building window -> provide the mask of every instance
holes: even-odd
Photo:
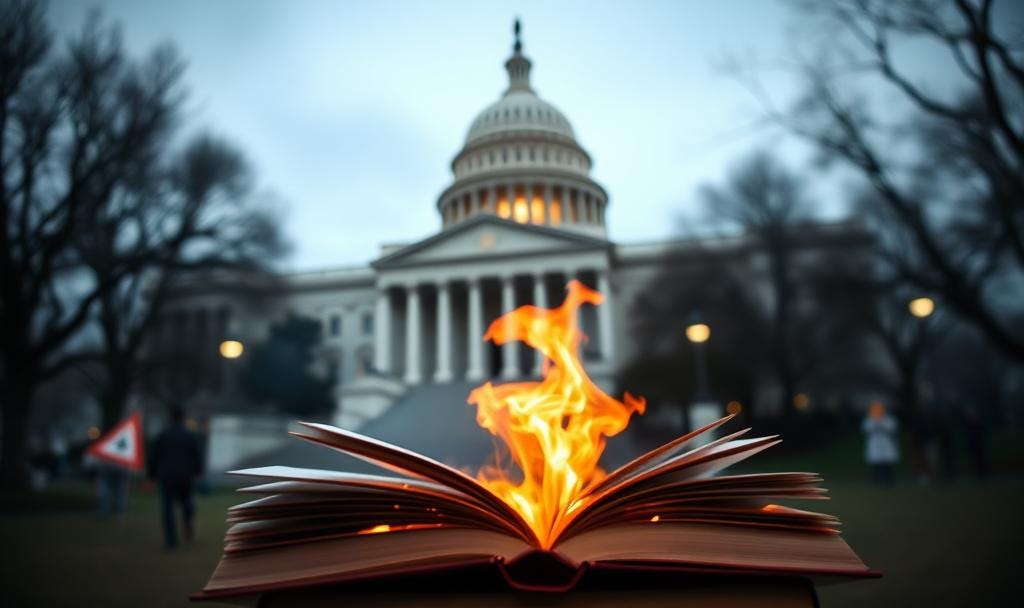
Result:
[[[508,219],[511,215],[511,209],[506,189],[503,186],[498,189],[497,215],[504,219]]]
[[[553,190],[551,207],[550,212],[550,223],[553,225],[560,225],[562,218],[562,206],[561,202],[562,198],[562,191],[559,187]]]
[[[338,315],[331,315],[329,318],[329,335],[333,337],[338,337],[341,333],[341,317]]]
[[[533,195],[531,202],[531,220],[533,224],[544,224],[545,220],[545,202],[543,196],[543,192],[541,186],[534,186]]]
[[[517,186],[515,192],[515,197],[513,207],[513,216],[515,221],[522,224],[529,222],[530,213],[523,186]]]
[[[366,312],[368,313],[364,313],[361,319],[361,330],[363,335],[366,336],[372,335],[374,330],[374,317],[372,313]]]
[[[471,210],[470,207],[470,196],[468,193],[463,196],[463,212],[462,214],[463,218],[469,218]]]

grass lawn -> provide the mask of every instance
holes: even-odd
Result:
[[[842,517],[845,537],[868,564],[886,573],[884,579],[820,588],[822,606],[940,606],[994,605],[1017,595],[1019,571],[1018,545],[1024,537],[1024,520],[1019,516],[1024,494],[1024,478],[1005,474],[985,483],[961,481],[924,487],[905,482],[887,490],[854,480],[837,472],[838,482],[826,480],[834,499],[830,502],[810,505]],[[225,508],[241,500],[230,492],[219,492],[199,499],[198,539],[169,554],[161,549],[156,496],[135,492],[130,501],[127,516],[101,521],[83,509],[87,488],[67,486],[36,505],[21,505],[17,512],[0,513],[0,546],[4,547],[3,587],[7,606],[186,606],[188,594],[202,588],[220,555]],[[807,463],[817,460],[808,457],[799,469],[831,468]]]

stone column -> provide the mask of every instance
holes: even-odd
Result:
[[[609,278],[609,269],[604,269],[597,272],[597,290],[604,295],[604,302],[597,308],[598,318],[598,329],[601,360],[607,362],[612,362],[614,344],[613,327],[613,296]]]
[[[553,198],[553,189],[551,183],[545,183],[543,187],[543,192],[545,211],[545,225],[553,225],[551,214]]]
[[[421,318],[420,297],[417,285],[413,284],[408,287],[406,319],[406,360],[404,381],[409,385],[419,384],[422,380],[420,352],[421,348]]]
[[[374,323],[375,337],[375,357],[374,366],[376,371],[383,375],[391,371],[391,336],[390,299],[388,289],[384,288],[378,293]]]
[[[547,292],[544,274],[539,273],[533,276],[534,283],[533,287],[534,291],[533,297],[534,305],[540,308],[548,308],[547,297]],[[542,364],[545,357],[541,351],[535,350],[535,364],[533,374],[537,376],[541,375],[542,371]]]
[[[481,279],[472,277],[468,282],[468,350],[468,359],[466,375],[467,380],[475,381],[484,378],[483,359],[483,312]]]
[[[436,338],[436,352],[437,364],[434,379],[435,383],[451,382],[453,376],[451,366],[451,307],[449,286],[448,282],[442,282],[437,285],[437,313]]]
[[[502,377],[507,379],[518,377],[520,373],[518,358],[518,341],[511,340],[502,346],[503,362]],[[502,276],[502,314],[507,314],[515,309],[514,278],[512,275]]]

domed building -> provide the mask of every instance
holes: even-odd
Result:
[[[322,322],[324,342],[320,371],[337,381],[336,425],[368,432],[431,455],[431,446],[419,446],[420,435],[445,436],[424,428],[453,424],[452,434],[477,437],[489,445],[486,434],[476,432],[472,410],[464,405],[468,390],[486,378],[509,379],[537,377],[542,358],[516,341],[499,347],[481,340],[491,321],[521,305],[555,306],[562,302],[567,282],[575,278],[605,294],[604,305],[580,310],[579,322],[587,337],[581,354],[590,376],[610,391],[614,373],[638,351],[629,334],[630,309],[637,293],[648,284],[668,253],[685,259],[686,252],[731,251],[752,285],[766,280],[766,262],[745,237],[620,245],[607,240],[608,192],[590,176],[592,161],[568,119],[556,106],[540,97],[530,82],[532,63],[524,53],[517,22],[512,54],[505,63],[509,84],[498,100],[481,111],[471,122],[463,145],[451,161],[452,181],[436,199],[440,230],[415,244],[383,245],[381,255],[370,266],[288,274],[258,285],[235,276],[181,286],[162,321],[156,342],[193,344],[205,371],[194,381],[204,396],[211,427],[210,470],[224,470],[284,439],[280,428],[263,425],[238,392],[231,362],[217,359],[216,344],[228,337],[248,343],[260,342],[273,322],[292,312]]]
[[[444,229],[481,214],[490,214],[522,224],[540,225],[605,238],[605,207],[609,199],[603,188],[589,177],[592,159],[577,141],[570,122],[556,107],[540,98],[532,88],[530,81],[531,61],[523,55],[517,27],[517,37],[512,55],[505,64],[509,79],[508,88],[498,101],[484,109],[472,122],[463,147],[450,164],[456,181],[437,199]]]

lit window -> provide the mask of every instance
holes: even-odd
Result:
[[[498,216],[504,219],[508,219],[511,215],[511,208],[505,189],[501,188],[498,192],[497,212]]]
[[[543,224],[545,220],[545,216],[544,203],[543,199],[539,197],[535,197],[531,204],[531,219],[533,224]]]
[[[552,203],[550,213],[550,223],[553,225],[561,225],[561,217],[562,213],[560,200],[556,199]]]
[[[527,205],[525,199],[516,199],[514,207],[514,218],[517,223],[527,223],[529,220],[529,210]]]
[[[513,207],[513,217],[516,222],[521,223],[528,223],[530,214],[525,195],[524,190],[520,187],[516,189]]]

